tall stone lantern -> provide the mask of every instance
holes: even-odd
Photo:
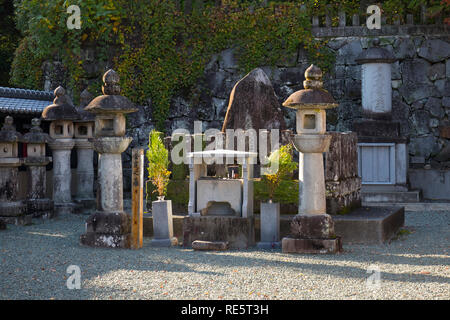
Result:
[[[304,89],[293,93],[282,105],[297,110],[296,134],[294,138],[294,146],[299,152],[299,212],[293,219],[291,223],[291,237],[282,239],[282,252],[311,253],[332,253],[340,251],[341,247],[340,239],[335,237],[333,220],[326,212],[326,204],[323,153],[328,151],[332,135],[326,134],[326,109],[334,108],[338,105],[330,94],[323,89],[322,72],[317,66],[311,65],[305,72]]]
[[[125,136],[126,124],[125,114],[137,111],[136,107],[125,97],[120,95],[119,77],[115,71],[111,69],[106,72],[103,77],[104,84],[102,90],[104,95],[97,97],[84,109],[95,114],[95,132],[92,140],[94,149],[99,153],[98,172],[97,205],[97,211],[88,218],[86,226],[86,233],[80,236],[80,244],[101,247],[115,247],[128,248],[130,244],[130,235],[131,227],[128,215],[123,210],[123,179],[121,155],[127,148],[133,139]]]
[[[31,223],[31,215],[25,216],[26,210],[26,206],[24,202],[18,199],[19,186],[18,181],[18,167],[22,164],[22,160],[18,156],[18,144],[22,139],[22,135],[15,130],[15,126],[13,124],[13,118],[10,116],[6,116],[2,127],[0,131],[0,219],[7,223],[19,225]]]
[[[29,133],[26,133],[23,137],[23,142],[27,144],[27,156],[24,160],[24,164],[27,168],[28,176],[27,209],[28,213],[33,215],[33,217],[52,218],[54,214],[54,202],[50,199],[46,198],[46,165],[52,161],[52,157],[47,157],[45,153],[45,146],[46,144],[54,141],[48,134],[44,133],[41,127],[41,120],[35,117],[32,121],[32,127]]]
[[[79,115],[70,98],[63,87],[59,86],[54,91],[55,97],[53,104],[46,107],[42,113],[42,120],[51,121],[49,131],[50,137],[54,139],[48,146],[52,149],[53,161],[53,196],[55,215],[62,213],[73,213],[75,205],[72,201],[71,188],[71,152],[75,144],[73,139],[74,133],[74,128],[73,121],[78,119]]]
[[[92,142],[88,140],[93,138],[94,131],[95,115],[92,113],[84,110],[84,109],[94,97],[85,89],[80,96],[80,106],[77,108],[80,118],[74,121],[74,130],[75,146],[77,153],[77,166],[76,175],[77,187],[74,202],[78,205],[77,212],[81,212],[85,210],[91,210],[95,208],[94,187],[94,167],[93,162],[94,152]]]

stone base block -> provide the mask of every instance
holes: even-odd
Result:
[[[32,214],[33,218],[38,218],[49,219],[54,217],[55,215],[54,208],[54,204],[52,200],[48,199],[30,199],[26,201],[27,208],[27,212],[28,214]]]
[[[203,241],[197,240],[192,242],[192,247],[194,250],[207,251],[209,250],[214,251],[221,251],[226,250],[230,247],[228,242],[223,242],[215,241],[217,242],[209,241]]]
[[[16,217],[21,216],[26,213],[27,206],[26,205],[23,201],[14,201],[10,202],[0,202],[0,216],[7,217]]]
[[[183,219],[183,246],[189,248],[195,240],[228,242],[231,249],[243,249],[254,246],[255,244],[254,218],[208,216],[196,217],[188,216]]]
[[[282,239],[282,253],[296,253],[319,254],[331,254],[338,253],[342,251],[342,244],[341,240],[338,236],[334,239],[298,239],[286,237]]]
[[[174,237],[170,239],[152,239],[150,245],[153,247],[168,247],[177,246],[178,244],[178,239],[175,237]]]
[[[280,249],[281,247],[281,242],[258,242],[256,245],[257,248],[262,249]]]
[[[82,245],[94,247],[120,248],[130,248],[131,234],[124,234],[120,235],[114,234],[107,234],[92,232],[88,232],[80,236],[80,244]]]
[[[76,206],[74,203],[54,203],[54,215],[55,217],[60,215],[63,214],[73,214],[75,210]]]
[[[96,211],[96,199],[92,198],[93,199],[74,199],[73,202],[74,202],[76,206],[74,212],[76,214],[80,214],[89,215]]]
[[[28,225],[32,224],[32,220],[33,216],[31,215],[20,215],[22,216],[10,217],[4,217],[0,216],[0,220],[1,220],[6,224],[20,225],[20,226],[24,225]]]
[[[291,224],[291,235],[296,238],[303,239],[327,239],[335,237],[334,229],[334,225],[333,220],[331,216],[327,214],[298,214],[292,219]]]
[[[404,207],[361,207],[345,215],[334,215],[333,217],[336,235],[341,237],[344,242],[350,244],[381,244],[390,239],[396,234],[400,227],[404,226]]]

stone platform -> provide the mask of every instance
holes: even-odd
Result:
[[[329,254],[338,253],[342,251],[342,241],[338,236],[334,239],[299,239],[287,237],[282,239],[282,253],[295,253],[318,254]]]
[[[183,219],[183,247],[190,248],[194,240],[229,242],[229,249],[244,249],[255,246],[255,237],[254,218],[231,217],[205,216],[194,217],[188,216]]]
[[[404,224],[404,207],[362,207],[344,215],[333,215],[335,230],[336,235],[342,238],[343,243],[348,244],[381,244],[391,239]]]

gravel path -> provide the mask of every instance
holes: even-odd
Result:
[[[104,249],[81,247],[78,243],[79,235],[83,233],[85,216],[66,215],[50,221],[36,221],[34,225],[22,227],[8,225],[8,230],[0,231],[0,299],[450,299],[449,245],[450,241],[450,212],[406,212],[405,227],[412,232],[386,245],[374,246],[344,245],[344,253],[337,255],[295,255],[272,251],[249,250],[220,252],[195,252],[190,249],[175,248],[163,249],[149,247],[149,238],[144,238],[144,248],[140,250]],[[66,271],[69,265],[78,265],[81,270],[81,289],[69,290],[65,284],[69,275]],[[366,269],[372,264],[381,270],[381,287],[377,290],[367,288],[366,280],[370,275]]]

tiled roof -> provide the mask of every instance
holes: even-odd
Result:
[[[9,113],[41,114],[45,107],[51,104],[55,94],[51,91],[43,91],[13,88],[0,87],[0,112]]]

